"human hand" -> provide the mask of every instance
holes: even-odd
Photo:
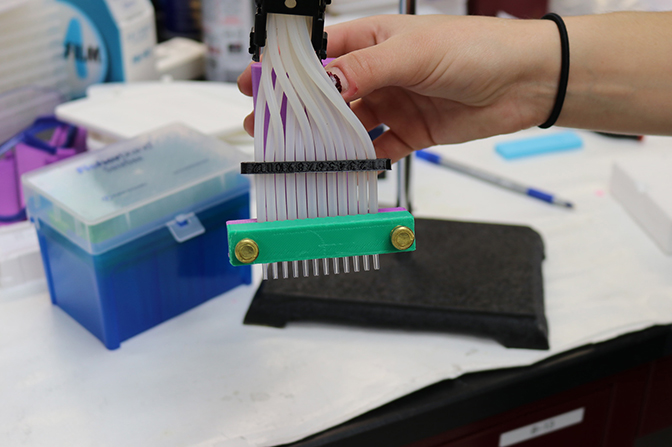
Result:
[[[540,124],[548,118],[555,98],[560,67],[560,42],[555,24],[549,21],[520,21],[479,17],[423,16],[388,15],[362,19],[329,27],[328,56],[338,58],[326,68],[341,79],[343,97],[369,131],[382,123],[390,128],[374,142],[378,156],[396,161],[413,151],[438,144],[457,143],[504,133],[508,133]],[[241,92],[252,95],[250,68],[238,79]],[[245,120],[245,129],[253,135],[253,120],[251,116]]]
[[[326,68],[341,78],[343,99],[352,102],[353,109],[368,130],[385,123],[390,129],[374,142],[379,156],[397,160],[416,150],[439,144],[457,143],[515,131],[543,123],[548,118],[555,98],[560,67],[560,45],[556,25],[549,21],[520,21],[480,17],[429,16],[379,16],[342,24],[329,28],[329,55],[339,57]]]

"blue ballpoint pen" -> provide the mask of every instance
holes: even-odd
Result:
[[[568,201],[560,199],[552,194],[518,183],[484,171],[446,159],[436,154],[423,150],[416,152],[417,157],[438,165],[444,166],[457,172],[463,173],[503,188],[516,192],[556,205],[568,208],[573,208],[573,204]]]

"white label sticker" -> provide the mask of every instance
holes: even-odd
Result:
[[[544,420],[504,433],[500,435],[499,447],[505,447],[513,445],[535,438],[581,423],[584,417],[585,408],[580,408],[545,420]]]

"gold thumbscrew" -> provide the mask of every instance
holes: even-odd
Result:
[[[401,250],[406,250],[410,248],[413,244],[415,239],[414,232],[409,228],[405,226],[397,226],[392,230],[391,235],[391,240],[392,244],[396,249]]]
[[[238,260],[242,263],[247,264],[253,263],[257,258],[259,254],[259,248],[257,244],[254,240],[247,238],[241,240],[236,244],[235,251],[235,255]]]

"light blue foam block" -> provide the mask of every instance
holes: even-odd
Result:
[[[568,150],[577,149],[583,147],[583,141],[577,133],[570,131],[566,131],[547,135],[498,143],[495,147],[496,152],[506,159],[509,160],[528,156]]]

